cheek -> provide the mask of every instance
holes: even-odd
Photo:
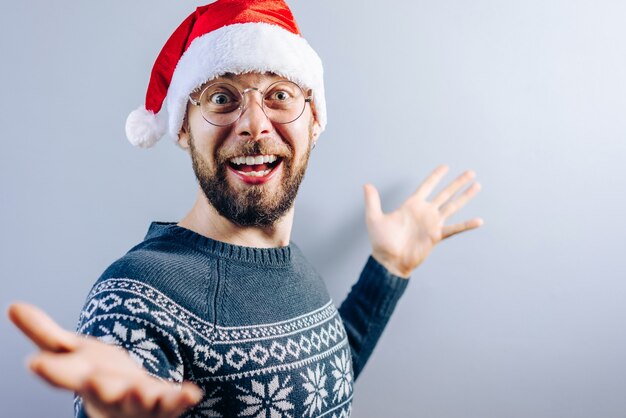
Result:
[[[229,132],[227,128],[213,126],[203,121],[204,125],[200,124],[200,126],[192,126],[191,129],[194,146],[197,152],[208,158],[212,159],[216,157],[216,153],[227,139]]]
[[[307,152],[310,145],[310,139],[309,141],[310,134],[308,122],[305,120],[301,121],[299,119],[294,122],[284,125],[276,125],[275,128],[280,136],[289,146],[297,157],[300,158]]]

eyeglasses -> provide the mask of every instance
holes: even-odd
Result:
[[[241,91],[231,84],[223,82],[210,84],[203,89],[198,99],[189,96],[190,102],[194,105],[199,106],[203,117],[208,123],[217,126],[228,126],[239,119],[247,103],[245,97],[246,93],[253,91],[259,92],[262,97],[262,109],[264,113],[271,121],[281,124],[287,124],[293,122],[303,114],[306,104],[311,102],[312,96],[306,96],[300,86],[288,80],[280,80],[272,83],[264,92],[253,86]]]

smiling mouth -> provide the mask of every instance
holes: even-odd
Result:
[[[228,163],[231,168],[242,176],[263,178],[268,176],[282,162],[283,158],[275,155],[256,155],[254,156],[240,156],[229,159]]]

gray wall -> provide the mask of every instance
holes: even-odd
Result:
[[[482,216],[484,227],[442,242],[419,268],[356,387],[355,418],[390,416],[446,418],[491,417],[626,417],[626,276],[623,265],[626,231],[624,185],[626,178],[626,2],[616,0],[442,1],[406,1],[366,8],[361,1],[295,1],[290,2],[303,32],[325,61],[330,123],[314,153],[298,202],[294,237],[325,278],[335,301],[339,304],[358,275],[369,251],[363,219],[362,183],[370,181],[380,187],[387,210],[393,208],[440,162],[451,165],[445,184],[468,167],[475,170],[484,189],[451,222]],[[127,113],[142,102],[152,64],[166,38],[198,2],[141,0],[106,2],[38,1],[3,3],[0,18],[3,147],[0,155],[2,232],[0,236],[0,299],[3,309],[14,299],[28,300],[42,306],[67,328],[73,328],[88,288],[108,264],[142,239],[150,220],[179,220],[195,199],[195,184],[187,155],[167,141],[148,151],[133,148],[124,138],[123,125]],[[22,364],[33,348],[4,318],[0,319],[1,417],[70,416],[70,396],[49,388],[27,373]]]

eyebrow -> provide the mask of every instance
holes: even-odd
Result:
[[[223,79],[223,80],[227,80],[232,82],[241,74],[236,74],[231,72],[227,72],[212,79],[204,83],[195,89],[192,93],[195,93],[200,91],[208,85],[213,83],[218,82]],[[278,74],[271,72],[267,72],[265,73],[261,73],[267,75],[281,78],[282,76]]]
[[[214,78],[214,80],[217,79],[223,78],[225,79],[232,80],[241,75],[242,74],[237,74],[230,72],[228,72],[224,74]],[[266,75],[274,77],[283,77],[273,72],[263,72],[265,73],[260,73],[258,74],[259,76],[264,75]]]

